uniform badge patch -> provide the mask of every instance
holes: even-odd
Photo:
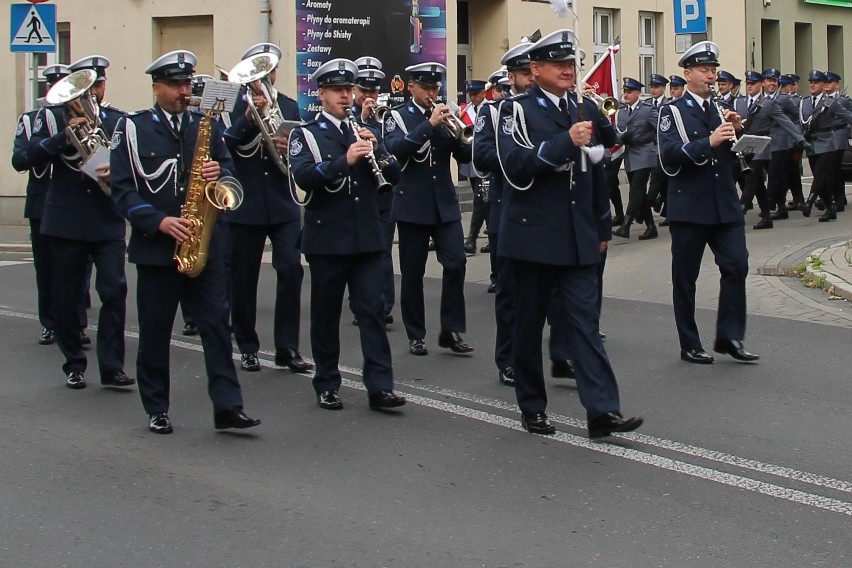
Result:
[[[302,143],[297,139],[293,139],[290,144],[289,152],[291,156],[296,156],[300,154],[303,149]]]
[[[502,129],[503,133],[507,135],[511,135],[514,129],[514,120],[512,116],[508,116],[503,118],[502,125]]]
[[[543,108],[547,108],[547,104],[544,98],[538,97],[536,100],[538,105]]]
[[[113,135],[110,145],[110,151],[114,150],[120,145],[121,141],[121,136],[122,132],[118,130],[116,130]]]
[[[685,102],[688,107],[692,108],[694,105],[693,100],[692,102],[691,98],[686,98]]]
[[[393,132],[396,128],[396,121],[391,117],[385,121],[385,128],[386,132]]]
[[[18,124],[16,131],[16,136],[19,136],[23,133],[24,129],[24,124],[22,119]]]
[[[33,130],[34,132],[38,132],[42,129],[43,123],[42,118],[39,116],[35,121],[33,125]]]
[[[475,128],[475,132],[478,133],[482,131],[484,129],[485,125],[485,118],[484,116],[480,116],[476,118]]]
[[[672,123],[671,117],[665,116],[660,119],[660,125],[659,127],[661,132],[666,132],[670,130]]]

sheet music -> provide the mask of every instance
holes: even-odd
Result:
[[[744,134],[732,147],[732,149],[745,155],[761,153],[771,141],[770,136],[763,136]]]
[[[110,160],[110,150],[107,148],[99,145],[96,150],[81,167],[81,171],[88,176],[96,181],[98,180],[98,175],[97,168],[102,165],[106,165],[109,166]]]
[[[203,111],[215,109],[221,112],[231,112],[234,108],[236,102],[241,88],[240,84],[233,83],[226,81],[212,80],[208,80],[205,84],[199,109]]]

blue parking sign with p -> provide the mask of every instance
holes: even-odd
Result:
[[[56,51],[57,28],[56,23],[56,4],[49,4],[45,3],[35,4],[12,4],[10,21],[11,25],[10,36],[10,51],[15,52],[52,53]]]
[[[674,0],[674,12],[675,34],[701,34],[707,32],[707,23],[706,0]]]

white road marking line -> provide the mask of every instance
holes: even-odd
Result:
[[[27,264],[30,264],[30,262],[22,261],[0,261],[0,267],[11,266]]]
[[[835,499],[697,465],[610,443],[594,442],[586,438],[558,431],[554,436],[545,437],[551,440],[706,480],[803,505],[852,516],[852,502]],[[770,464],[763,463],[681,443],[635,433],[618,435],[618,437],[705,459],[841,491],[850,492],[851,483]],[[517,418],[510,418],[399,390],[412,403],[490,424],[525,433]],[[515,407],[504,402],[439,387],[414,386],[408,383],[397,383],[409,389],[450,396],[498,409],[517,412]],[[171,346],[203,353],[202,345],[194,343],[172,339]],[[36,320],[37,316],[0,308],[0,315]],[[559,421],[571,426],[585,428],[585,422],[565,416],[554,415]],[[342,385],[355,390],[367,391],[362,382],[343,378]],[[363,371],[352,367],[340,366],[340,372],[360,377]],[[277,368],[272,362],[260,358],[262,367]],[[138,332],[126,331],[125,336],[138,339]],[[234,353],[233,358],[238,361],[239,355]],[[305,373],[303,377],[308,378],[313,374]]]

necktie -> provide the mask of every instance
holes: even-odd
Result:
[[[340,130],[343,135],[345,139],[349,140],[349,137],[350,133],[349,128],[346,122],[341,122],[340,126]]]
[[[658,99],[654,99],[654,107],[655,109],[658,108],[658,101],[659,103]]]
[[[815,108],[817,103],[817,96],[812,96],[812,107]]]
[[[560,98],[559,103],[559,107],[561,112],[567,114],[568,109],[567,102],[564,98]]]
[[[424,115],[427,119],[427,120],[431,118],[432,112],[430,109],[426,109],[425,111],[424,109]]]
[[[171,119],[171,123],[176,134],[180,132],[180,121],[177,115],[172,115]]]
[[[705,113],[708,117],[712,117],[712,115],[709,101],[705,100],[702,105]]]

